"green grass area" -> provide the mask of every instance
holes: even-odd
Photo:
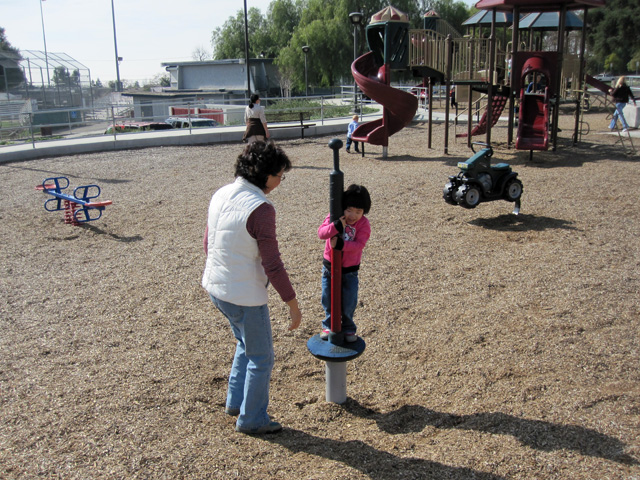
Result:
[[[271,102],[265,109],[265,113],[268,116],[270,110],[275,111],[285,111],[298,112],[302,111],[311,113],[311,119],[317,120],[323,118],[327,119],[330,118],[347,117],[352,115],[352,105],[346,104],[347,105],[322,104],[316,101],[305,99],[289,99]],[[370,114],[377,111],[375,108],[363,106],[363,114]]]

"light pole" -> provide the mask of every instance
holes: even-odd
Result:
[[[247,99],[249,99],[251,95],[251,84],[250,86],[251,78],[249,60],[249,44],[248,27],[247,6],[247,2],[248,1],[244,0],[244,13],[245,47],[245,52],[247,80]]]
[[[349,14],[350,20],[354,27],[354,62],[357,58],[357,52],[358,54],[357,45],[357,27],[362,23],[363,15],[361,12],[353,12]],[[357,83],[354,77],[354,113],[358,113],[357,100]]]
[[[305,96],[309,97],[308,96],[308,87],[307,66],[307,55],[310,50],[309,46],[306,45],[302,47],[302,50],[305,56]]]
[[[638,61],[637,60],[635,64],[636,66],[636,75],[638,75],[638,69],[640,62]]]
[[[44,51],[45,57],[45,61],[47,73],[47,78],[48,84],[50,87],[50,78],[48,60],[46,41],[45,30],[43,12],[42,1],[39,1],[40,5],[41,18],[43,37]]]
[[[121,57],[118,56],[116,30],[114,4],[113,0],[111,0],[112,14],[113,27],[114,41],[115,56],[116,64],[116,73],[117,77],[116,82],[116,92],[122,91],[122,87],[120,79],[119,64]]]

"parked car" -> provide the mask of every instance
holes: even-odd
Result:
[[[116,124],[115,127],[116,133],[137,132],[147,131],[154,130],[164,130],[174,128],[170,125],[165,122],[129,122],[127,123]],[[115,125],[111,125],[105,130],[104,134],[113,134],[114,126]]]
[[[616,77],[612,75],[604,73],[603,73],[596,75],[594,78],[603,82],[606,83],[612,82]]]
[[[170,125],[174,128],[190,128],[213,127],[217,127],[219,123],[213,119],[203,118],[177,117],[168,117],[165,122]]]

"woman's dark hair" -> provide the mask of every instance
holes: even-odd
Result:
[[[276,146],[273,142],[254,141],[245,147],[243,151],[237,158],[235,168],[235,176],[244,178],[251,183],[262,189],[266,188],[266,183],[269,175],[277,176],[283,169],[288,172],[292,166],[288,157],[282,149]]]
[[[369,192],[364,186],[353,184],[347,188],[343,195],[342,202],[343,211],[350,207],[362,209],[365,215],[369,213],[371,206],[371,200]]]
[[[259,99],[260,98],[258,94],[252,94],[250,98],[249,108],[252,109],[253,109],[254,105]]]

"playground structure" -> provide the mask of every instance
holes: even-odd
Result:
[[[331,249],[331,330],[327,340],[323,340],[318,333],[308,340],[307,345],[309,352],[319,359],[325,361],[326,381],[326,401],[341,404],[346,403],[346,362],[355,359],[364,352],[366,345],[363,339],[359,335],[355,342],[345,343],[344,334],[341,330],[342,324],[342,281],[342,250]],[[329,146],[333,151],[333,159],[334,167],[330,174],[330,219],[333,223],[343,215],[342,198],[344,188],[344,176],[339,167],[339,151],[344,143],[339,139],[334,139],[329,142]]]
[[[36,186],[36,189],[54,197],[45,201],[44,208],[49,212],[64,210],[65,214],[65,223],[75,225],[97,220],[101,217],[105,207],[112,204],[112,201],[103,201],[97,202],[92,200],[100,196],[101,190],[99,186],[94,184],[79,186],[75,188],[72,195],[61,192],[69,187],[69,181],[67,177],[52,177],[44,180],[41,185]]]
[[[504,200],[515,203],[513,214],[519,215],[523,188],[522,182],[517,178],[517,173],[512,171],[511,167],[505,163],[499,163],[492,166],[490,160],[493,155],[493,149],[488,144],[474,143],[485,146],[466,161],[457,163],[460,170],[458,175],[449,176],[449,180],[443,190],[443,197],[446,202],[452,205],[458,205],[470,209],[474,208],[482,202],[497,200]]]
[[[505,107],[509,113],[508,138],[509,147],[513,141],[515,102],[520,99],[519,115],[525,122],[525,127],[518,126],[515,148],[525,150],[545,150],[550,147],[555,150],[557,142],[558,106],[563,97],[574,96],[577,110],[581,106],[584,64],[585,28],[581,28],[582,33],[578,54],[569,55],[564,53],[568,10],[583,9],[585,26],[588,8],[604,6],[604,0],[561,0],[554,2],[543,0],[481,0],[475,6],[480,10],[490,12],[491,20],[489,38],[453,36],[452,32],[445,35],[436,28],[437,15],[425,14],[425,29],[409,31],[409,67],[415,75],[424,77],[423,84],[428,84],[429,93],[435,83],[443,84],[448,92],[455,86],[458,99],[467,97],[469,120],[473,117],[472,105],[484,101],[483,116],[473,128],[470,120],[467,124],[467,132],[456,136],[466,137],[469,147],[473,136],[486,135],[486,143],[491,145],[491,131]],[[550,27],[532,27],[540,17],[539,12],[546,14],[556,12],[558,34],[556,51],[531,50],[540,47],[541,42],[536,42],[533,30]],[[537,73],[545,75],[547,90],[539,97],[523,97],[529,82],[529,77]],[[498,14],[505,25],[511,17],[512,25],[511,41],[501,48],[496,30]],[[529,29],[529,50],[520,50],[528,47],[519,38],[520,16],[527,13],[530,22],[523,26]],[[447,120],[445,127],[445,140],[444,153],[448,153],[449,124]],[[429,108],[429,132],[428,145],[431,149],[431,108]],[[577,143],[579,121],[577,116],[573,143]],[[450,107],[448,101],[445,107],[445,118],[450,119]],[[573,29],[580,28],[576,23],[570,23]],[[486,20],[487,14],[478,14]]]
[[[549,129],[550,107],[549,102],[554,90],[551,73],[552,66],[557,57],[554,52],[541,52],[531,55],[527,53],[521,56],[519,51],[514,61],[517,66],[522,63],[521,76],[522,80],[530,76],[530,81],[525,88],[526,81],[521,82],[519,97],[520,102],[516,142],[516,149],[523,150],[547,150],[549,143]]]
[[[351,136],[354,141],[362,142],[362,155],[365,155],[364,143],[383,146],[383,157],[387,158],[389,136],[395,134],[411,122],[418,108],[418,101],[414,94],[390,87],[391,70],[406,70],[408,59],[408,39],[409,25],[407,15],[391,7],[387,7],[371,17],[371,22],[366,29],[367,41],[370,51],[354,61],[351,70],[356,83],[363,93],[383,106],[383,118],[359,125]]]

